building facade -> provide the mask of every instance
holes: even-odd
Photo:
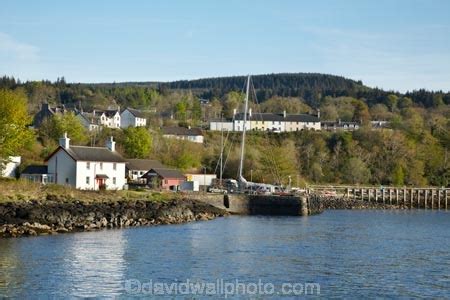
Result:
[[[115,143],[112,138],[108,140],[105,147],[96,147],[74,146],[70,146],[70,139],[65,135],[60,141],[60,145],[46,160],[48,167],[48,173],[52,175],[56,184],[65,185],[69,185],[78,189],[89,190],[97,190],[102,189],[115,190],[119,190],[123,189],[126,183],[125,174],[125,166],[126,162],[115,150]]]

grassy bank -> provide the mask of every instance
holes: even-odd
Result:
[[[48,200],[65,202],[78,201],[85,203],[95,203],[131,200],[166,201],[181,197],[175,193],[147,191],[83,191],[75,189],[71,187],[51,184],[47,185],[43,185],[24,180],[6,179],[2,178],[0,181],[0,203],[11,202],[29,201],[34,200]]]

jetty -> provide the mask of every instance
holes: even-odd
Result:
[[[373,203],[379,203],[385,205],[394,205],[412,209],[426,209],[449,210],[449,202],[450,188],[438,187],[402,187],[382,186],[378,187],[362,186],[312,186],[307,189],[307,194],[313,195],[312,194],[325,196],[342,197],[349,199],[358,200]]]

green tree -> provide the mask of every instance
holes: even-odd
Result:
[[[370,177],[370,171],[367,167],[365,163],[360,159],[355,157],[351,157],[346,163],[343,168],[343,176],[346,182],[354,184],[361,183],[365,183],[369,181]]]
[[[152,137],[149,132],[145,127],[130,127],[124,130],[124,135],[122,143],[124,148],[125,154],[130,158],[147,158],[151,150],[152,144]]]
[[[397,186],[401,186],[404,185],[404,177],[405,177],[403,169],[401,165],[399,164],[398,163],[394,169],[392,176],[392,183]]]
[[[61,114],[55,115],[45,120],[44,121],[39,129],[39,135],[45,144],[47,144],[49,140],[56,142],[66,133],[73,143],[82,145],[87,143],[88,139],[88,135],[87,130],[82,124],[78,118],[72,113],[67,113],[65,114]]]
[[[9,156],[16,155],[19,150],[33,139],[33,133],[26,126],[30,124],[31,119],[27,111],[27,102],[25,94],[19,91],[14,91],[3,89],[0,90],[0,160],[4,160]]]

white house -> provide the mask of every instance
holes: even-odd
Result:
[[[119,109],[117,110],[107,110],[98,112],[100,115],[100,124],[106,127],[113,128],[120,128],[121,122],[121,118],[120,111]],[[96,113],[94,110],[94,114]]]
[[[21,156],[10,156],[7,161],[3,163],[1,161],[0,164],[3,164],[2,168],[0,168],[1,170],[1,176],[4,177],[15,177],[17,168],[20,165],[21,161]]]
[[[106,142],[106,147],[96,147],[74,146],[70,146],[70,140],[66,134],[59,140],[59,146],[46,160],[48,167],[48,173],[52,175],[56,184],[73,186],[78,189],[89,190],[98,190],[102,188],[110,190],[119,190],[123,189],[126,183],[125,174],[125,168],[126,162],[119,153],[115,152],[115,143],[112,137]]]
[[[120,127],[122,128],[135,127],[146,126],[147,122],[145,115],[142,111],[130,108],[126,108],[121,112],[120,117]]]
[[[306,130],[321,130],[321,124],[318,116],[307,114],[287,114],[285,110],[282,114],[266,113],[252,113],[250,108],[247,115],[246,130],[248,130],[278,132],[288,132]],[[219,131],[223,129],[225,131],[243,131],[244,125],[244,113],[234,114],[233,119],[222,121],[214,120],[210,122],[210,130],[214,130]]]
[[[101,129],[100,128],[100,116],[95,114],[95,111],[91,113],[87,112],[78,112],[76,116],[80,121],[83,126],[90,131],[97,130]]]
[[[162,130],[163,137],[169,138],[173,138],[183,140],[185,140],[197,143],[203,143],[204,139],[203,134],[200,128],[196,128],[174,127],[163,127]]]

